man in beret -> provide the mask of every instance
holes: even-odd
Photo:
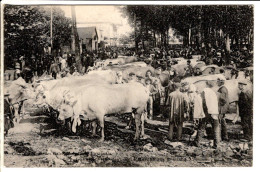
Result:
[[[253,132],[253,95],[251,91],[245,89],[247,82],[245,81],[241,81],[238,83],[238,87],[240,91],[238,103],[239,110],[239,114],[241,118],[241,123],[243,130],[244,138],[250,141],[252,140]]]
[[[217,81],[217,83],[219,87],[218,92],[219,97],[218,95],[219,104],[219,114],[220,112],[219,118],[220,116],[221,132],[222,140],[228,140],[227,125],[225,119],[225,115],[228,111],[229,107],[229,94],[227,89],[224,84],[225,84],[225,80],[218,78]]]

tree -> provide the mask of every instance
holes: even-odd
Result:
[[[37,58],[44,54],[44,47],[50,46],[50,8],[43,7],[39,6],[30,6],[22,5],[24,6],[16,5],[5,5],[4,8],[4,49],[5,67],[13,67],[13,61],[21,56],[25,56],[29,60],[33,53]],[[53,21],[54,48],[60,48],[61,44],[66,44],[71,41],[69,40],[70,32],[69,19],[66,18],[61,10],[57,8],[54,8]]]
[[[137,43],[148,38],[145,33],[149,33],[148,30],[161,35],[161,45],[167,48],[167,40],[169,36],[167,34],[170,27],[177,31],[184,38],[183,42],[184,46],[189,46],[195,38],[198,50],[204,44],[208,50],[210,47],[219,48],[225,48],[226,52],[229,52],[231,48],[239,48],[246,43],[252,50],[253,18],[253,6],[247,5],[202,5],[198,6],[184,5],[150,6],[138,5],[132,6],[133,5],[122,8],[123,17],[128,17],[129,22],[132,26],[136,23],[135,29],[136,35],[135,39]],[[138,26],[138,22],[135,22],[135,19],[141,23]],[[236,45],[232,44],[235,40]]]

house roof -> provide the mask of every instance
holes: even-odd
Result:
[[[98,36],[97,33],[96,27],[80,27],[82,28],[77,28],[77,31],[80,39],[84,39],[83,40],[87,38],[93,39],[95,35]]]

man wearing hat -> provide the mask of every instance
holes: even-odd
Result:
[[[253,136],[253,95],[251,91],[245,89],[247,82],[243,80],[238,82],[238,87],[240,91],[238,103],[239,110],[239,114],[241,118],[241,123],[243,130],[244,138],[251,141]]]
[[[49,72],[55,80],[57,77],[58,72],[59,74],[59,68],[57,64],[56,64],[54,60],[52,60],[52,64],[51,64]]]
[[[116,71],[116,84],[123,84],[124,83],[122,75],[122,71],[118,71],[117,73]]]
[[[216,71],[215,72],[215,67],[212,67],[210,72],[208,73],[214,75]]]
[[[189,60],[187,60],[187,67],[186,67],[184,76],[187,77],[192,76],[194,74],[193,67],[191,65],[191,61]]]
[[[196,68],[196,70],[194,74],[194,76],[198,76],[202,75],[202,71],[201,73],[200,68]]]
[[[213,85],[212,81],[207,81],[206,84],[207,87],[205,88],[204,89],[201,95],[203,108],[206,118],[210,121],[214,131],[214,148],[218,148],[221,141],[221,132],[219,120],[219,112],[218,103],[218,99],[217,95],[212,88],[213,86]]]
[[[172,140],[173,140],[173,132],[174,128],[177,128],[177,136],[176,138],[179,142],[181,139],[182,135],[182,131],[184,119],[184,114],[186,113],[188,105],[187,103],[185,94],[182,92],[181,85],[180,83],[175,83],[176,89],[175,91],[169,94],[170,111],[169,120],[169,139]]]
[[[228,91],[224,84],[225,84],[225,80],[218,78],[217,81],[217,83],[219,87],[218,92],[219,97],[218,95],[219,109],[219,113],[221,128],[221,132],[222,140],[228,140],[227,125],[225,119],[225,115],[228,111],[229,107],[229,96]]]
[[[131,72],[130,74],[129,72],[129,76],[128,83],[134,82],[138,81],[137,80],[135,73]]]
[[[168,85],[165,87],[165,101],[164,103],[166,104],[168,100],[169,96],[168,95],[177,89],[176,88],[175,82],[176,83],[180,83],[181,81],[179,77],[175,75],[171,75],[173,76],[170,76]]]
[[[10,94],[5,90],[4,97],[4,127],[5,135],[9,134],[8,133],[8,131],[9,129],[14,127],[13,118],[14,120],[14,109],[12,105],[10,104],[9,97]]]
[[[16,63],[15,61],[15,66],[14,79],[18,79],[21,75],[21,68],[20,63],[18,60]]]

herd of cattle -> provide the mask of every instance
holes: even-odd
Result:
[[[31,99],[33,103],[32,106],[43,107],[50,107],[59,112],[58,120],[71,119],[72,132],[76,132],[77,126],[81,125],[81,120],[89,120],[98,119],[101,129],[101,141],[105,139],[104,130],[104,116],[107,114],[119,114],[132,113],[136,122],[136,127],[135,140],[144,135],[144,120],[150,91],[140,82],[132,82],[127,83],[130,73],[134,73],[141,78],[145,78],[146,72],[150,70],[152,74],[160,79],[162,88],[167,87],[170,76],[169,72],[165,71],[162,72],[143,62],[137,61],[137,57],[120,57],[117,59],[109,59],[105,61],[95,63],[95,69],[82,76],[71,76],[58,79],[40,79],[31,84],[26,83],[22,78],[12,81],[5,81],[5,88],[9,95],[10,104],[13,105],[15,114],[15,122],[19,123],[21,111],[21,107],[24,101]],[[201,68],[202,76],[194,76],[182,79],[181,82],[185,82],[193,84],[197,87],[197,91],[200,92],[206,87],[206,81],[210,80],[216,83],[214,88],[218,89],[216,82],[218,78],[226,80],[225,85],[229,92],[230,104],[237,104],[239,92],[238,87],[238,80],[245,78],[244,72],[239,72],[237,79],[231,79],[230,73],[229,69],[216,66],[206,66],[204,62],[195,59],[191,59],[191,65],[195,68]],[[184,69],[187,65],[187,60],[179,57],[178,63],[173,66],[180,76],[184,74]],[[123,78],[126,82],[123,84],[116,84],[118,72],[121,72]],[[209,74],[209,70],[213,67],[216,69],[215,74]],[[248,89],[253,89],[252,84],[248,79]],[[95,134],[96,127],[93,128],[93,134]]]

